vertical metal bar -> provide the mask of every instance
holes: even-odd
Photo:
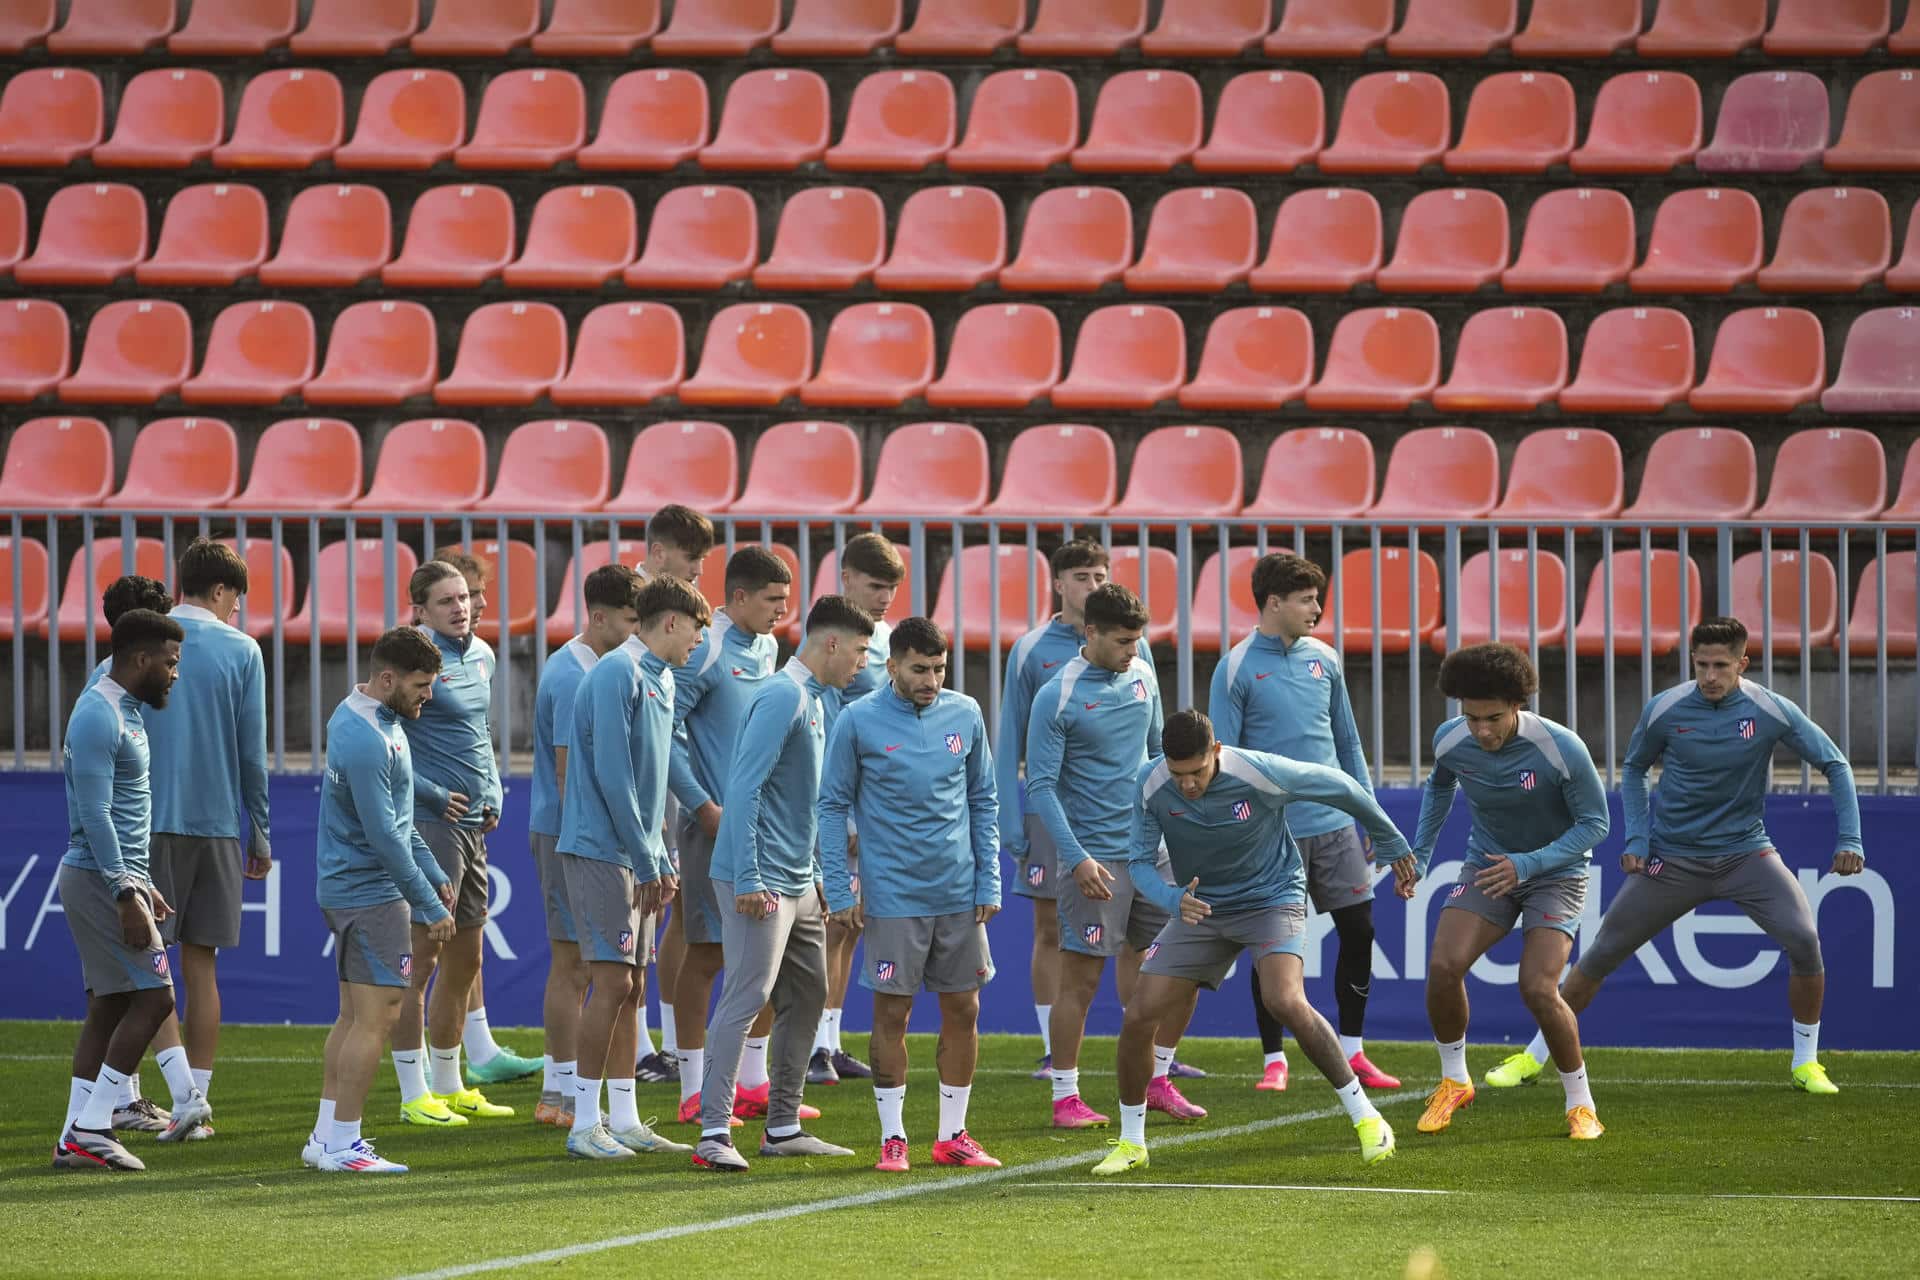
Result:
[[[1380,577],[1382,560],[1381,529],[1380,525],[1371,525],[1368,530],[1370,571],[1371,691],[1377,719],[1383,730],[1384,718],[1380,709],[1384,706],[1384,668],[1380,629],[1382,598]],[[1383,738],[1374,743],[1376,757],[1384,764],[1385,745]]]
[[[1653,583],[1653,562],[1650,530],[1642,529],[1639,536],[1641,644],[1639,648],[1640,665],[1641,706],[1650,702],[1652,697],[1653,636],[1651,602]]]
[[[1801,663],[1801,709],[1812,717],[1812,655],[1810,646],[1808,613],[1810,585],[1810,529],[1804,526],[1799,531],[1798,546],[1799,568],[1799,606],[1798,610],[1799,652]],[[1811,790],[1811,770],[1804,758],[1801,762],[1801,789],[1804,794]],[[1843,756],[1849,754],[1851,747],[1847,737],[1843,734],[1841,739]],[[1846,534],[1842,531],[1839,536],[1844,543]],[[1771,599],[1767,605],[1767,612],[1771,614]]]
[[[20,514],[16,512],[9,516],[9,538],[11,589],[11,644],[13,700],[12,735],[12,768],[18,772],[24,765],[24,745],[26,734],[25,710],[26,706],[24,657],[26,644],[23,613],[23,526]]]
[[[542,672],[548,655],[546,598],[547,566],[545,522],[536,516],[532,528],[534,554],[535,610],[533,646],[535,678]]]
[[[320,772],[324,767],[322,736],[323,731],[321,681],[321,615],[320,524],[318,518],[310,517],[308,521],[309,579],[309,628],[308,645],[311,772]],[[357,639],[349,632],[347,642],[349,650],[357,644]],[[349,543],[344,549],[350,554],[351,547]]]
[[[1417,778],[1423,755],[1421,741],[1422,725],[1421,702],[1421,645],[1420,576],[1421,562],[1417,527],[1409,527],[1407,531],[1408,549],[1409,617],[1408,669],[1410,688],[1409,760],[1410,776]],[[1376,627],[1379,616],[1376,612]]]
[[[1192,593],[1195,586],[1191,529],[1190,523],[1182,521],[1175,526],[1175,546],[1177,577],[1179,584],[1176,612],[1178,643],[1176,650],[1176,701],[1181,709],[1194,706],[1193,698]]]
[[[276,772],[285,772],[286,727],[285,620],[291,616],[290,599],[294,585],[285,573],[283,564],[284,544],[282,520],[278,515],[270,519],[270,533],[273,570],[272,590],[273,612],[271,637],[274,752],[274,768]]]
[[[1487,531],[1487,553],[1489,569],[1489,638],[1494,641],[1508,640],[1502,631],[1501,582],[1501,563],[1500,533],[1498,525],[1489,524]],[[1458,590],[1457,579],[1448,594]]]
[[[1769,687],[1774,686],[1776,678],[1772,617],[1772,575],[1774,554],[1772,544],[1772,528],[1761,528],[1761,574],[1760,591],[1763,602],[1761,624],[1762,636],[1763,678]]]
[[[795,609],[798,622],[803,624],[814,595],[812,578],[811,541],[809,521],[802,519],[797,527],[796,536],[797,544],[795,548],[800,572],[791,607]],[[835,528],[839,528],[839,521],[834,521]]]
[[[964,555],[963,526],[957,521],[950,526],[950,538],[954,568],[955,627],[949,664],[950,678],[956,692],[965,693],[966,646],[963,640],[966,623],[964,604]],[[994,600],[989,604],[990,612],[997,613],[998,601]]]
[[[1574,529],[1570,526],[1562,529],[1562,547],[1564,566],[1564,592],[1563,609],[1565,713],[1563,723],[1571,730],[1577,731],[1578,716],[1577,699],[1577,669],[1578,643],[1576,633],[1576,614],[1578,583]]]
[[[1613,625],[1614,573],[1613,527],[1607,526],[1602,532],[1603,620],[1603,687],[1605,702],[1604,738],[1607,760],[1607,784],[1610,789],[1615,786],[1616,749],[1615,662]],[[1648,532],[1644,527],[1639,533],[1644,542]]]
[[[50,513],[46,518],[46,542],[49,554],[48,587],[48,669],[49,697],[48,702],[50,759],[56,761],[60,758],[62,739],[60,608],[62,579],[57,518]]]
[[[1851,662],[1848,645],[1847,624],[1847,585],[1850,580],[1850,540],[1845,529],[1838,532],[1835,601],[1839,661],[1837,665],[1842,752],[1850,756],[1852,749],[1852,731]],[[1884,785],[1884,762],[1880,767],[1881,778],[1877,785]],[[1883,714],[1878,717],[1883,722],[1887,717]],[[1877,705],[1885,706],[1884,697]]]
[[[1692,566],[1688,528],[1683,526],[1678,529],[1677,539],[1678,607],[1677,627],[1680,637],[1676,650],[1679,667],[1678,681],[1683,682],[1688,678],[1691,607],[1691,586]]]
[[[1875,640],[1875,663],[1876,707],[1881,711],[1878,716],[1877,753],[1879,780],[1876,794],[1889,795],[1890,747],[1888,723],[1889,719],[1886,589],[1888,566],[1887,529],[1882,526],[1875,530],[1875,559],[1873,565],[1876,597],[1874,615],[1880,621]],[[1838,611],[1840,623],[1840,661],[1843,678],[1850,676],[1851,658],[1848,611],[1843,598]],[[1847,590],[1846,578],[1842,578],[1838,589],[1843,592]],[[1920,718],[1909,723],[1920,724]]]
[[[176,521],[171,514],[162,519],[163,582],[171,594],[176,588],[174,526]],[[123,555],[128,544],[133,543],[137,549],[137,533],[132,527],[131,518],[123,520],[123,526],[132,536],[123,538]],[[137,567],[127,571],[137,573]]]
[[[1232,571],[1230,536],[1225,524],[1221,523],[1216,528],[1217,560],[1220,567],[1218,578],[1219,651],[1223,656],[1232,648],[1230,618],[1231,599],[1230,590],[1230,579]]]
[[[513,724],[511,692],[512,684],[512,622],[511,560],[507,521],[502,517],[497,521],[500,606],[497,611],[500,644],[496,655],[499,677],[496,702],[499,707],[500,734],[496,743],[496,766],[498,775],[504,779],[507,775],[511,749]]]
[[[1447,595],[1445,606],[1445,643],[1448,653],[1460,647],[1461,631],[1460,606],[1460,587],[1462,571],[1459,540],[1460,530],[1458,525],[1449,522],[1443,528],[1443,560],[1445,579],[1453,588]],[[1453,706],[1450,699],[1447,706]]]
[[[94,549],[93,516],[83,514],[81,518],[83,567],[82,589],[85,593],[83,604],[85,622],[83,640],[84,669],[90,673],[97,661],[95,631],[101,616],[98,599],[95,592],[97,582]]]
[[[990,639],[988,669],[988,705],[986,713],[991,733],[998,735],[1002,697],[1002,680],[1000,622],[1000,610],[996,607],[990,616]],[[1000,550],[999,524],[989,520],[986,524],[989,571],[989,594],[998,604],[1001,589],[999,561]],[[1036,566],[1029,562],[1028,571],[1030,576],[1036,572]]]
[[[1526,529],[1526,548],[1524,553],[1527,572],[1527,647],[1530,661],[1537,672],[1539,666],[1539,592],[1538,573],[1539,557],[1538,536],[1539,528],[1530,523]],[[1541,702],[1538,687],[1529,700],[1530,708],[1537,713]]]
[[[1027,581],[1027,626],[1030,630],[1038,625],[1041,618],[1050,616],[1052,612],[1050,595],[1043,609],[1039,599],[1037,564],[1039,553],[1037,524],[1030,521],[1027,525],[1027,542],[1029,569]]]
[[[928,564],[924,526],[918,519],[909,522],[909,554],[912,571],[910,578],[910,592],[912,612],[916,616],[928,616],[928,587],[927,578]]]
[[[1726,524],[1716,525],[1717,613],[1721,616],[1730,616],[1733,608],[1732,596],[1733,542],[1736,532]],[[1683,666],[1682,677],[1683,681],[1691,675],[1690,666]]]

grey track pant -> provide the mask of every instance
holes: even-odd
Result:
[[[735,894],[731,882],[712,881],[720,912],[725,969],[721,994],[709,1026],[701,1097],[703,1133],[727,1134],[745,1038],[760,1009],[771,1002],[775,1015],[768,1060],[770,1087],[767,1119],[768,1127],[796,1126],[810,1054],[827,993],[824,919],[816,894],[810,889],[799,897],[777,896],[778,910],[766,919],[753,919],[734,910]]]

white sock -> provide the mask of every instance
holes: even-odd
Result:
[[[1153,1050],[1153,1078],[1157,1079],[1166,1077],[1169,1073],[1175,1054],[1175,1048],[1155,1044]]]
[[[704,1048],[691,1049],[681,1048],[676,1051],[680,1074],[681,1097],[683,1102],[700,1093],[704,1069],[705,1053]]]
[[[737,1086],[741,1089],[758,1089],[770,1082],[767,1064],[767,1050],[769,1041],[768,1037],[750,1037],[745,1040]]]
[[[965,1130],[971,1086],[953,1086],[942,1082],[939,1086],[939,1119],[938,1135],[941,1141],[950,1140]]]
[[[835,1052],[843,1052],[842,1038],[843,1022],[843,1009],[837,1008],[828,1011],[830,1019],[831,1049]]]
[[[429,1093],[423,1061],[424,1051],[419,1049],[405,1051],[393,1050],[391,1056],[395,1069],[403,1104],[412,1102]]]
[[[1120,1104],[1120,1140],[1144,1147],[1146,1143],[1145,1136],[1145,1120],[1147,1107],[1144,1102],[1138,1105]]]
[[[1051,1082],[1053,1099],[1056,1103],[1065,1099],[1077,1096],[1079,1092],[1079,1071],[1077,1067],[1068,1069],[1055,1066],[1052,1071]]]
[[[663,999],[660,1011],[661,1036],[660,1040],[662,1053],[669,1056],[675,1055],[678,1050],[675,1009]]]
[[[644,1057],[653,1055],[656,1051],[653,1034],[648,1022],[646,1005],[642,1003],[638,1010],[638,1056]]]
[[[430,1047],[430,1063],[433,1092],[442,1095],[457,1093],[463,1088],[460,1065],[460,1046],[449,1049]]]
[[[1590,1090],[1587,1072],[1584,1065],[1573,1071],[1560,1071],[1559,1074],[1564,1087],[1567,1111],[1581,1105],[1593,1110],[1594,1103]]]
[[[332,1122],[330,1135],[323,1139],[327,1153],[336,1153],[352,1147],[361,1137],[361,1120],[343,1121],[336,1119]]]
[[[469,1011],[466,1016],[462,1042],[470,1061],[476,1065],[484,1063],[499,1055],[502,1051],[493,1038],[484,1006]]]
[[[88,1099],[93,1089],[93,1082],[74,1077],[70,1082],[70,1091],[68,1107],[61,1126],[60,1133],[62,1137],[72,1128],[84,1110]]]
[[[1537,1032],[1526,1047],[1525,1051],[1535,1062],[1544,1064],[1550,1057],[1550,1052],[1547,1046],[1544,1033]]]
[[[111,1130],[112,1118],[121,1089],[129,1077],[118,1072],[103,1063],[89,1095],[76,1122],[77,1127],[92,1130]]]
[[[1356,1123],[1369,1118],[1377,1117],[1379,1113],[1365,1093],[1358,1079],[1354,1078],[1345,1086],[1337,1087],[1336,1091],[1347,1112],[1349,1119]]]
[[[1363,1051],[1363,1043],[1361,1037],[1341,1035],[1339,1039],[1343,1056],[1349,1060]]]
[[[823,1011],[817,1027],[812,1053],[826,1052],[830,1054],[833,1048],[833,1020],[834,1010],[828,1009]]]
[[[116,1109],[131,1106],[141,1095],[141,1088],[139,1074],[137,1070],[124,1078],[119,1086],[114,1102]]]
[[[1458,1082],[1470,1082],[1465,1057],[1466,1038],[1462,1037],[1457,1041],[1450,1043],[1435,1041],[1439,1050],[1443,1077]]]
[[[575,1060],[554,1063],[554,1091],[562,1096],[563,1101],[571,1105],[574,1094],[577,1066]]]
[[[640,1124],[637,1108],[634,1077],[610,1078],[606,1081],[609,1127],[615,1130],[636,1129]]]
[[[324,1143],[326,1136],[331,1133],[336,1113],[337,1104],[335,1100],[322,1098],[320,1102],[313,1135]]]
[[[1035,1003],[1034,1008],[1039,1029],[1039,1033],[1043,1047],[1043,1054],[1050,1055],[1051,1051],[1051,1037],[1050,1024],[1052,1008],[1051,1004]]]
[[[574,1082],[574,1103],[575,1119],[572,1127],[574,1132],[587,1132],[601,1122],[601,1080],[576,1075]]]
[[[879,1116],[882,1140],[893,1137],[906,1137],[903,1116],[906,1085],[893,1088],[875,1087],[874,1095]]]
[[[790,1138],[799,1134],[803,1131],[802,1126],[797,1123],[779,1126],[768,1126],[765,1130],[765,1134],[769,1139],[778,1140]]]
[[[1794,1047],[1791,1068],[1796,1069],[1804,1065],[1817,1061],[1818,1055],[1820,1022],[1806,1024],[1796,1020],[1792,1022]]]
[[[1270,1066],[1276,1063],[1286,1064],[1287,1058],[1284,1049],[1264,1054],[1263,1066]]]
[[[544,1055],[543,1062],[542,1093],[556,1092],[557,1064],[551,1055]]]
[[[156,1062],[160,1067],[172,1097],[172,1105],[176,1107],[183,1105],[188,1101],[195,1089],[192,1072],[183,1046],[175,1046],[157,1053]]]
[[[191,1073],[195,1088],[204,1096],[210,1096],[210,1085],[212,1072],[211,1068],[204,1069],[192,1068]]]

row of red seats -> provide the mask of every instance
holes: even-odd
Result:
[[[1548,191],[1529,206],[1516,259],[1506,201],[1484,188],[1421,191],[1399,209],[1393,257],[1387,260],[1384,212],[1372,192],[1349,187],[1296,190],[1273,211],[1264,261],[1259,254],[1260,211],[1243,191],[1208,187],[1170,191],[1155,202],[1137,261],[1132,203],[1111,187],[1070,187],[1043,192],[1028,204],[1018,253],[1009,262],[1010,230],[1003,199],[986,187],[948,186],[919,189],[900,205],[889,253],[886,206],[870,189],[832,186],[805,188],[786,200],[765,262],[756,200],[740,187],[702,186],[671,189],[654,204],[642,252],[633,197],[619,187],[561,186],[537,200],[520,246],[513,199],[498,186],[454,185],[430,188],[413,202],[397,258],[389,197],[370,185],[325,185],[299,191],[281,217],[277,254],[267,199],[254,186],[209,182],[172,195],[151,253],[147,199],[132,185],[94,182],[58,189],[41,210],[39,241],[28,254],[29,211],[17,188],[0,183],[0,274],[30,285],[107,285],[130,276],[143,285],[230,286],[251,275],[270,287],[341,288],[377,277],[393,288],[475,288],[496,280],[517,288],[602,288],[616,278],[637,289],[714,290],[745,281],[764,291],[829,291],[872,285],[887,292],[965,291],[994,284],[1008,291],[1091,292],[1116,283],[1131,292],[1215,292],[1243,284],[1256,292],[1345,292],[1370,283],[1385,294],[1472,292],[1495,286],[1512,293],[1596,293],[1622,284],[1639,293],[1727,293],[1747,284],[1772,293],[1852,292],[1883,280],[1892,292],[1920,292],[1920,201],[1908,214],[1901,262],[1893,267],[1893,218],[1885,196],[1870,187],[1823,187],[1797,193],[1782,213],[1770,263],[1761,204],[1749,190],[1714,187],[1677,191],[1660,202],[1638,267],[1635,207],[1624,193],[1594,187]]]
[[[335,320],[322,366],[313,315],[302,304],[280,301],[234,302],[214,318],[196,376],[191,321],[174,301],[114,301],[92,315],[78,368],[70,370],[69,322],[59,304],[23,299],[0,305],[0,402],[30,402],[50,393],[69,404],[154,404],[176,395],[186,404],[392,405],[427,395],[444,405],[636,405],[675,398],[687,405],[896,407],[921,399],[933,407],[1020,408],[1045,400],[1057,407],[1141,411],[1172,400],[1189,409],[1270,410],[1298,401],[1317,411],[1398,412],[1425,400],[1443,412],[1527,412],[1555,402],[1566,413],[1658,413],[1685,403],[1699,413],[1786,413],[1814,403],[1835,414],[1920,411],[1920,311],[1905,306],[1869,310],[1853,321],[1831,386],[1823,325],[1810,310],[1753,306],[1720,321],[1705,376],[1697,382],[1693,322],[1671,307],[1622,307],[1600,313],[1585,332],[1575,376],[1564,320],[1542,307],[1495,307],[1468,317],[1457,337],[1451,374],[1443,384],[1440,330],[1431,313],[1410,307],[1372,307],[1347,312],[1335,324],[1317,380],[1315,335],[1304,313],[1280,305],[1232,308],[1213,317],[1192,378],[1181,316],[1164,306],[1128,304],[1097,308],[1081,323],[1066,376],[1058,317],[1042,305],[989,303],[963,313],[948,339],[945,373],[936,380],[935,324],[926,310],[906,302],[857,303],[834,315],[817,366],[811,317],[790,303],[739,303],[720,310],[707,325],[699,369],[688,377],[683,322],[675,308],[652,302],[609,302],[584,317],[570,355],[566,319],[552,304],[508,301],[481,306],[466,318],[452,372],[441,378],[434,313],[416,301],[365,301],[346,307]]]
[[[92,418],[38,418],[16,429],[0,473],[0,508],[303,511],[648,513],[674,500],[735,517],[901,516],[1203,521],[1214,519],[1450,521],[1716,520],[1920,522],[1920,446],[1909,449],[1899,495],[1887,506],[1887,462],[1879,437],[1858,429],[1821,427],[1788,436],[1775,456],[1767,501],[1761,504],[1755,448],[1745,434],[1724,428],[1681,429],[1659,437],[1649,454],[1637,500],[1628,507],[1620,444],[1605,430],[1554,427],[1525,436],[1511,459],[1503,501],[1497,446],[1489,434],[1469,427],[1415,428],[1396,439],[1378,495],[1373,447],[1360,431],[1323,427],[1294,429],[1273,440],[1252,502],[1243,500],[1244,464],[1238,436],[1214,426],[1158,427],[1140,439],[1120,498],[1114,445],[1105,431],[1078,423],[1030,428],[1014,440],[993,500],[988,444],[978,430],[961,422],[916,423],[888,432],[865,500],[860,435],[840,422],[779,423],[759,435],[743,492],[732,432],[711,422],[656,422],[634,439],[619,496],[612,495],[611,452],[604,432],[590,421],[548,420],[524,424],[507,436],[491,494],[485,436],[468,421],[423,418],[398,424],[384,436],[370,490],[361,494],[362,451],[356,428],[334,419],[289,419],[262,434],[244,490],[235,432],[217,418],[166,418],[142,428],[118,492],[108,428]]]
[[[332,73],[312,69],[264,71],[248,82],[230,138],[221,80],[203,69],[157,69],[134,76],[122,94],[114,135],[106,141],[102,86],[85,69],[53,68],[20,72],[0,96],[0,163],[58,168],[89,157],[97,167],[182,168],[206,162],[223,169],[306,168],[326,159],[337,169],[547,169],[571,161],[583,170],[660,171],[691,160],[710,170],[791,170],[816,161],[839,170],[916,172],[939,163],[951,171],[1037,172],[1062,163],[1087,172],[1163,172],[1182,164],[1207,173],[1286,172],[1311,164],[1324,173],[1412,173],[1436,164],[1452,172],[1539,173],[1563,164],[1580,173],[1660,173],[1690,162],[1700,172],[1790,172],[1817,160],[1835,171],[1920,170],[1920,85],[1907,70],[1874,71],[1850,85],[1841,136],[1830,147],[1829,91],[1820,77],[1801,71],[1754,72],[1732,81],[1719,103],[1713,142],[1703,149],[1703,96],[1694,78],[1679,72],[1627,72],[1608,80],[1593,102],[1585,146],[1578,146],[1574,87],[1552,72],[1516,71],[1492,74],[1475,85],[1456,144],[1447,86],[1429,72],[1376,72],[1348,87],[1331,146],[1322,85],[1305,72],[1253,71],[1230,80],[1214,103],[1212,136],[1202,142],[1206,106],[1199,82],[1177,69],[1121,71],[1103,82],[1084,143],[1076,83],[1059,70],[1027,69],[993,72],[977,85],[962,138],[954,83],[938,71],[888,70],[867,75],[852,94],[838,145],[831,145],[832,106],[826,80],[804,69],[751,70],[730,83],[717,134],[711,136],[708,84],[688,69],[630,71],[611,85],[590,145],[586,88],[576,74],[560,69],[510,70],[488,80],[471,140],[463,82],[446,70],[385,71],[368,84],[349,143],[343,89]]]
[[[1756,45],[1775,56],[1854,56],[1884,45],[1900,55],[1920,51],[1920,14],[1891,34],[1891,0],[1782,0],[1770,27],[1767,0],[1662,0],[1643,34],[1641,0],[1533,0],[1526,28],[1520,29],[1518,0],[1410,0],[1397,31],[1394,0],[1286,0],[1276,29],[1273,0],[1162,0],[1157,24],[1148,31],[1149,0],[1042,0],[1029,29],[1027,0],[920,0],[912,26],[905,26],[903,0],[797,0],[783,30],[781,0],[677,0],[663,30],[661,0],[557,0],[543,29],[541,0],[446,0],[422,29],[420,0],[314,0],[306,28],[298,30],[298,0],[195,0],[186,26],[178,28],[178,0],[73,0],[66,23],[55,30],[55,0],[14,0],[0,22],[0,53],[18,52],[44,41],[57,54],[138,54],[162,43],[174,55],[255,56],[284,45],[300,56],[382,56],[402,46],[424,57],[497,57],[528,45],[537,56],[624,58],[648,43],[658,56],[742,56],[763,45],[791,56],[862,56],[886,46],[907,55],[983,56],[1010,45],[1029,57],[1110,57],[1132,47],[1154,57],[1234,57],[1255,46],[1274,57],[1359,57],[1374,47],[1403,58],[1478,58],[1505,47],[1524,57],[1606,57],[1630,45],[1643,57],[1729,57]]]

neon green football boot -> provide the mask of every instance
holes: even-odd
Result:
[[[1484,1082],[1488,1087],[1503,1089],[1534,1083],[1544,1068],[1544,1063],[1535,1059],[1523,1049],[1509,1056],[1485,1073]]]
[[[409,1102],[403,1102],[400,1109],[401,1122],[433,1128],[447,1128],[463,1126],[469,1123],[466,1116],[454,1113],[442,1100],[428,1092]]]
[[[1829,1095],[1838,1093],[1839,1089],[1829,1078],[1823,1066],[1817,1062],[1812,1062],[1794,1069],[1791,1074],[1793,1085],[1796,1089],[1815,1095]]]
[[[455,1093],[434,1095],[440,1102],[456,1115],[479,1118],[497,1118],[512,1117],[515,1113],[514,1108],[490,1102],[478,1089],[468,1086]]]
[[[1394,1156],[1397,1141],[1392,1130],[1383,1117],[1376,1115],[1356,1122],[1355,1127],[1360,1141],[1363,1163],[1370,1166]]]
[[[1146,1146],[1119,1139],[1112,1139],[1108,1144],[1112,1149],[1107,1156],[1092,1169],[1093,1175],[1105,1177],[1132,1171],[1146,1169],[1149,1165],[1149,1156]]]

